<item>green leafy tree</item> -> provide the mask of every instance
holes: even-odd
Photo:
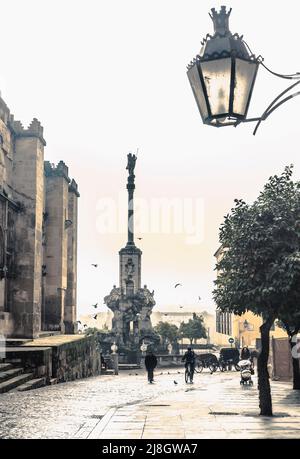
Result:
[[[195,313],[193,313],[193,318],[191,319],[187,322],[182,322],[180,325],[179,332],[182,337],[183,338],[187,338],[189,339],[191,344],[193,344],[194,340],[201,339],[206,339],[207,337],[207,333],[204,322],[204,318],[201,316],[199,316]]]
[[[154,329],[154,330],[161,338],[162,344],[165,349],[169,343],[173,345],[174,344],[176,344],[180,336],[179,334],[179,330],[177,326],[173,324],[169,324],[168,322],[164,322],[160,321]]]
[[[261,348],[258,359],[258,378],[260,415],[272,416],[272,401],[268,370],[269,344],[270,329],[276,318],[280,320],[288,311],[291,317],[294,317],[295,304],[299,303],[300,243],[300,183],[292,181],[292,167],[286,167],[282,175],[270,177],[256,201],[251,205],[246,204],[243,200],[235,200],[235,206],[226,217],[220,229],[220,241],[224,249],[224,255],[217,264],[216,268],[219,272],[214,293],[214,298],[219,309],[223,312],[227,311],[239,315],[249,311],[262,317],[263,322],[260,328],[261,338]]]

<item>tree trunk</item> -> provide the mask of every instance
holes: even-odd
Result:
[[[290,345],[292,356],[293,377],[293,389],[296,390],[300,390],[300,370],[299,359],[294,357],[295,349],[293,352],[294,347],[298,346],[297,345],[297,340],[295,341],[293,341],[293,336],[289,338]]]
[[[269,351],[270,339],[269,337],[270,333],[270,329],[273,323],[273,319],[269,319],[265,322],[264,322],[260,328],[261,338],[261,350],[258,357],[258,380],[259,398],[260,416],[272,416],[272,406],[271,391],[269,377],[268,367]]]

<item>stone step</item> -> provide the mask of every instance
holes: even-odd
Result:
[[[43,338],[53,336],[57,336],[63,334],[59,331],[43,331],[38,334],[38,338]]]
[[[119,370],[136,370],[141,368],[140,365],[134,364],[119,364],[118,366]]]
[[[35,389],[43,387],[46,385],[46,378],[42,377],[44,378],[38,378],[30,380],[19,386],[14,389],[13,391],[17,391],[21,392]]]
[[[4,382],[0,383],[0,394],[5,393],[19,386],[32,379],[33,379],[33,373],[29,373],[25,374],[22,374],[13,378],[10,379]]]
[[[114,374],[114,370],[110,369],[106,369],[108,370],[102,370],[101,375],[112,375]]]
[[[12,369],[13,367],[13,365],[9,363],[0,363],[0,372]]]
[[[0,384],[8,380],[20,375],[24,373],[24,369],[22,368],[13,368],[3,371],[0,372]]]
[[[21,346],[22,346],[27,343],[32,341],[32,339],[24,338],[7,338],[6,341],[6,346],[10,347]]]
[[[18,358],[11,358],[7,357],[6,360],[6,361],[8,364],[17,365],[22,363],[22,359]]]

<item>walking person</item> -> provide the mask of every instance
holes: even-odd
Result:
[[[190,370],[190,381],[192,385],[193,383],[193,379],[195,368],[196,356],[194,351],[193,351],[191,346],[188,346],[187,351],[184,355],[182,359],[183,362],[185,362],[185,368]]]
[[[154,381],[154,369],[156,368],[157,364],[157,359],[155,355],[154,355],[152,351],[149,351],[146,356],[145,359],[145,365],[148,375],[148,381],[151,385]]]
[[[251,356],[251,354],[249,348],[246,346],[242,348],[241,353],[241,360],[249,360]]]
[[[244,346],[241,351],[241,360],[249,360],[251,363],[251,374],[254,375],[254,363],[252,355],[248,347],[246,346]]]

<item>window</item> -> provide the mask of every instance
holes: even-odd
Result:
[[[216,313],[216,330],[217,332],[222,334],[231,335],[232,331],[232,324],[231,322],[232,314],[228,312],[223,313],[218,311]]]

